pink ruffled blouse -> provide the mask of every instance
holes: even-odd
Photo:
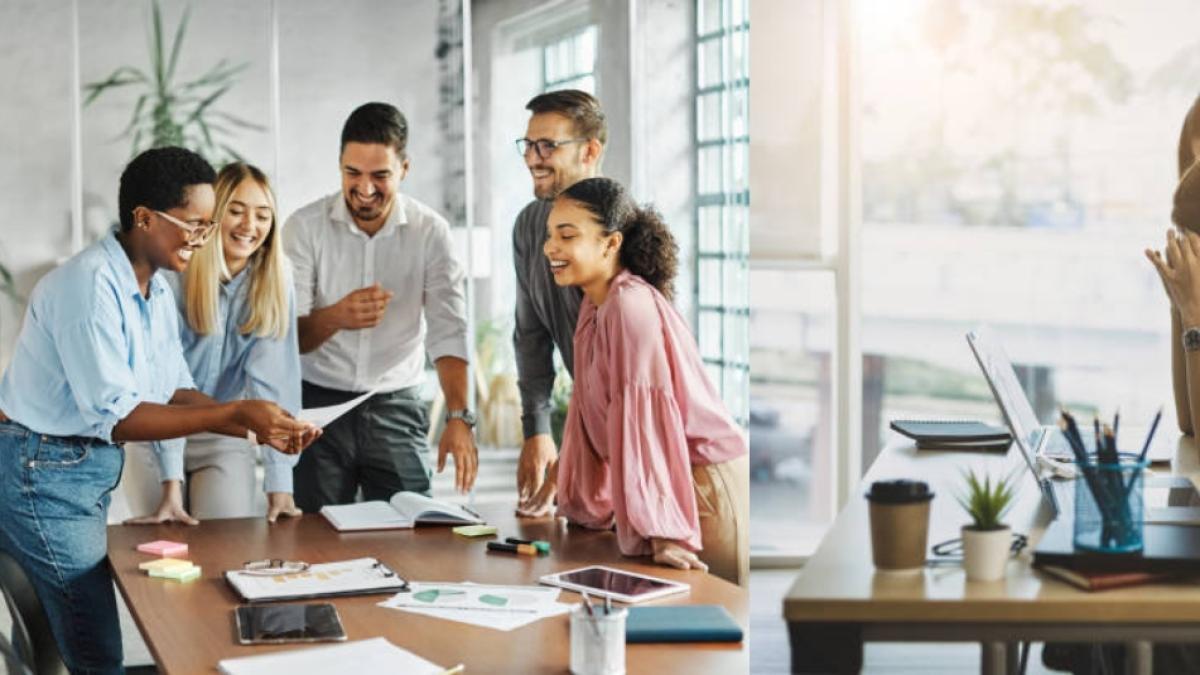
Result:
[[[599,307],[584,297],[574,338],[575,379],[559,458],[557,480],[558,514],[584,526],[599,529],[616,528],[620,550],[627,555],[652,554],[651,538],[671,539],[696,552],[702,547],[691,466],[723,463],[749,453],[744,433],[733,421],[705,372],[697,347],[684,319],[660,292],[640,277],[623,270],[612,282],[606,301]]]

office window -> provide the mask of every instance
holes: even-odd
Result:
[[[747,0],[699,0],[697,4],[696,71],[696,163],[695,238],[697,248],[694,262],[696,327],[699,346],[710,376],[735,418],[744,425],[748,422],[749,375],[748,228],[749,183],[748,178],[748,42],[749,25]]]
[[[595,63],[597,26],[590,25],[542,47],[542,91],[550,91],[564,89],[577,89],[595,94]]]
[[[1121,413],[1122,425],[1146,426],[1160,404],[1172,415],[1167,300],[1141,249],[1162,242],[1176,178],[1176,145],[1183,118],[1196,95],[1195,26],[1200,7],[1185,0],[1163,2],[1152,13],[1135,1],[982,3],[930,1],[863,0],[858,16],[861,39],[862,236],[864,389],[864,469],[886,439],[887,419],[902,416],[1000,417],[962,335],[976,324],[988,324],[1014,361],[1039,418],[1049,422],[1060,403],[1083,415]]]

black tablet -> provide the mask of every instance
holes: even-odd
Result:
[[[239,643],[246,644],[334,641],[343,641],[347,639],[335,606],[329,603],[295,604],[239,606],[234,610]]]

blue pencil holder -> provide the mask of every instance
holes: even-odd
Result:
[[[1095,455],[1090,455],[1086,463],[1077,464],[1080,474],[1076,479],[1075,497],[1074,548],[1105,553],[1127,553],[1141,551],[1143,546],[1144,510],[1143,478],[1148,461],[1139,461],[1137,455],[1120,453],[1118,463],[1099,463]]]

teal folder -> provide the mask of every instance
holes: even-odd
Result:
[[[743,638],[743,630],[721,605],[691,605],[685,606],[634,607],[629,609],[626,624],[626,643],[697,642],[740,642]]]

